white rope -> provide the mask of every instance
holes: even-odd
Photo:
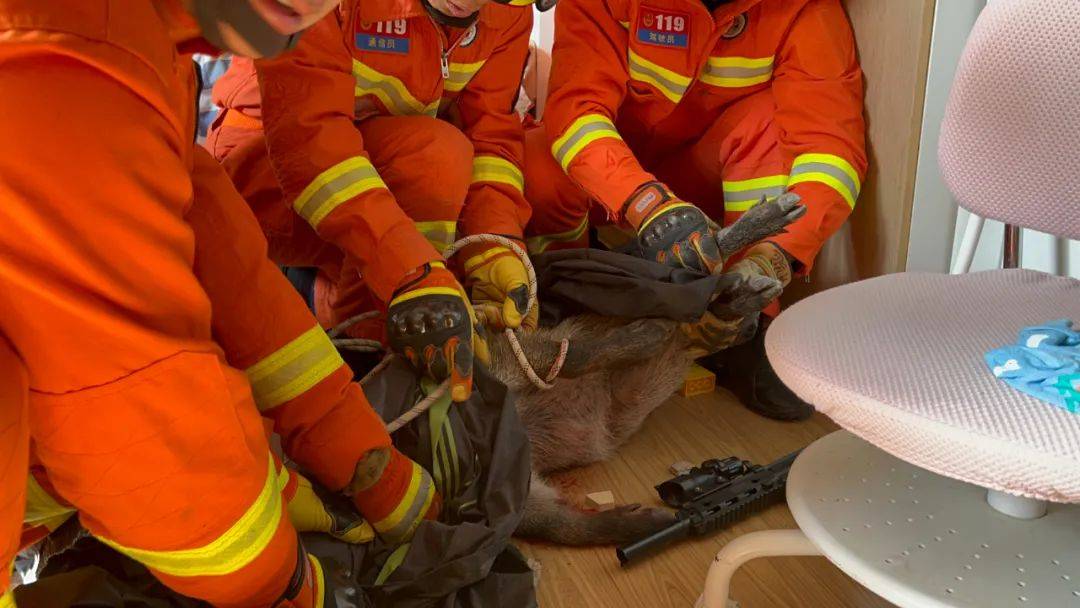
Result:
[[[526,252],[511,239],[494,234],[481,234],[466,237],[455,242],[444,251],[444,258],[448,259],[470,244],[488,242],[506,247],[515,253],[522,261],[527,273],[528,301],[523,317],[527,316],[537,304],[537,280],[534,268]],[[569,344],[567,339],[561,340],[559,353],[545,377],[541,379],[528,360],[514,329],[506,328],[504,333],[522,370],[533,384],[540,390],[550,390],[565,361]],[[350,327],[361,321],[377,317],[378,311],[370,311],[350,318],[331,329],[328,334],[337,348],[362,352],[377,352],[383,350],[379,341],[338,337]],[[449,390],[449,380],[445,380],[431,393],[399,417],[387,424],[387,431],[392,434],[425,412]],[[359,381],[363,385],[388,366],[395,355],[391,352]]]

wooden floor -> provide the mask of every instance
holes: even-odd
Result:
[[[670,477],[667,466],[682,459],[698,464],[705,459],[735,455],[760,463],[768,462],[804,446],[837,428],[820,414],[805,423],[777,423],[758,416],[741,406],[730,394],[720,389],[715,393],[688,399],[676,396],[649,417],[643,429],[610,461],[560,475],[559,483],[584,493],[611,489],[619,501],[661,506],[652,486]],[[612,548],[581,549],[520,543],[525,553],[540,564],[539,600],[542,608],[690,608],[701,592],[708,565],[722,544],[741,534],[758,530],[796,527],[788,509],[781,505],[748,519],[726,531],[709,538],[691,540],[671,548],[631,568],[621,570]],[[751,561],[736,574],[732,584],[732,595],[743,608],[881,608],[892,606],[850,580],[822,557],[772,558]]]

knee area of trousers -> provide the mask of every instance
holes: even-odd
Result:
[[[412,155],[412,163],[421,173],[425,183],[430,187],[433,198],[441,200],[463,201],[472,178],[473,158],[474,150],[471,142],[464,133],[449,123],[436,119],[425,119],[423,140]]]

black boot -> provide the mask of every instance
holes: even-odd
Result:
[[[747,408],[767,418],[784,421],[800,421],[808,419],[814,412],[813,407],[794,394],[775,373],[765,354],[764,339],[766,326],[761,326],[753,339],[741,345],[730,348],[703,359],[699,363],[716,374],[718,383],[734,393]]]

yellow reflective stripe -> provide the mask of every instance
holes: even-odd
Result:
[[[734,57],[709,57],[700,79],[707,84],[720,87],[730,88],[747,87],[769,81],[773,76],[774,57],[756,58]]]
[[[491,182],[507,184],[522,192],[524,188],[524,178],[521,169],[511,162],[501,157],[492,155],[480,155],[474,157],[472,183]]]
[[[39,484],[33,475],[28,473],[27,477],[26,500],[26,507],[23,521],[25,525],[34,526],[44,525],[51,530],[56,528],[69,517],[77,511],[73,508],[61,504]]]
[[[315,178],[301,193],[293,203],[293,209],[313,227],[317,228],[320,222],[341,204],[364,192],[380,188],[385,189],[385,184],[372,164],[366,157],[356,156],[345,160],[328,169]]]
[[[307,554],[312,571],[313,579],[315,582],[314,587],[316,592],[315,597],[315,603],[314,608],[324,608],[325,604],[326,588],[326,583],[323,569],[320,562],[314,555]]]
[[[409,92],[408,88],[400,79],[377,71],[353,58],[353,75],[356,82],[355,91],[355,96],[372,95],[379,99],[391,114],[400,115],[421,115],[436,116],[439,105],[439,99],[426,105],[418,100]]]
[[[812,153],[798,156],[793,164],[788,188],[801,183],[814,182],[822,183],[834,189],[841,195],[851,208],[854,208],[857,199],[861,191],[861,182],[858,173],[847,160],[835,155],[819,153]]]
[[[454,242],[456,237],[456,229],[457,225],[456,221],[421,221],[414,223],[417,229],[433,246],[440,254]]]
[[[425,485],[429,486],[425,495],[423,505],[428,507],[434,493],[430,491],[430,479],[426,475],[424,471],[417,463],[413,462],[410,482],[406,492],[392,512],[382,519],[371,523],[374,528],[384,533],[404,524],[411,525],[413,520],[425,512],[425,508],[417,509],[417,501]],[[415,517],[407,519],[410,515]]]
[[[444,90],[452,92],[457,92],[462,90],[485,63],[487,59],[473,63],[448,63],[449,76],[444,81]]]
[[[395,298],[391,301],[389,306],[391,306],[420,297],[431,295],[448,295],[457,297],[461,297],[461,293],[456,289],[449,287],[430,287],[409,291]]]
[[[499,246],[495,246],[479,254],[469,258],[463,263],[463,269],[467,274],[490,259],[499,255],[512,252],[509,248]]]
[[[344,365],[344,361],[323,329],[316,325],[288,343],[245,370],[248,377],[257,406],[260,411],[266,411],[297,397],[316,385]]]
[[[384,563],[374,583],[377,586],[381,586],[403,562],[409,550],[411,543],[404,543],[393,551]]]
[[[534,2],[534,0],[510,0],[509,5],[514,6],[522,7],[527,6],[531,6]]]
[[[642,57],[630,49],[629,54],[628,68],[629,74],[632,79],[648,83],[654,86],[666,97],[674,103],[678,103],[686,92],[692,82],[691,78],[669,70]]]
[[[663,208],[665,212],[672,209],[687,207],[693,208],[695,206],[689,203],[679,202]],[[651,216],[644,222],[641,225],[638,229],[639,234],[644,229],[661,214],[653,212]]]
[[[12,591],[8,591],[0,595],[0,608],[16,608],[16,605],[13,593]]]
[[[276,475],[273,458],[268,458],[266,479],[263,488],[250,507],[226,532],[205,546],[188,550],[159,551],[139,549],[124,546],[110,539],[98,537],[104,543],[148,567],[168,575],[185,577],[226,575],[235,572],[250,563],[264,551],[277,531],[282,515],[281,493],[277,489]]]
[[[539,235],[528,238],[526,242],[529,253],[534,254],[542,253],[549,246],[553,243],[570,242],[576,241],[584,234],[588,227],[588,218],[586,215],[577,227],[565,232],[545,235]]]
[[[768,200],[778,197],[786,191],[789,179],[787,175],[777,175],[738,181],[724,181],[723,186],[725,211],[732,212],[740,212],[748,210],[759,202],[763,196]]]
[[[619,21],[620,26],[621,26],[625,29],[629,30],[630,26],[629,22],[627,21]]]
[[[622,139],[611,120],[601,114],[587,114],[575,120],[565,132],[552,145],[552,153],[565,171],[568,166],[584,147],[596,140],[607,138]]]

